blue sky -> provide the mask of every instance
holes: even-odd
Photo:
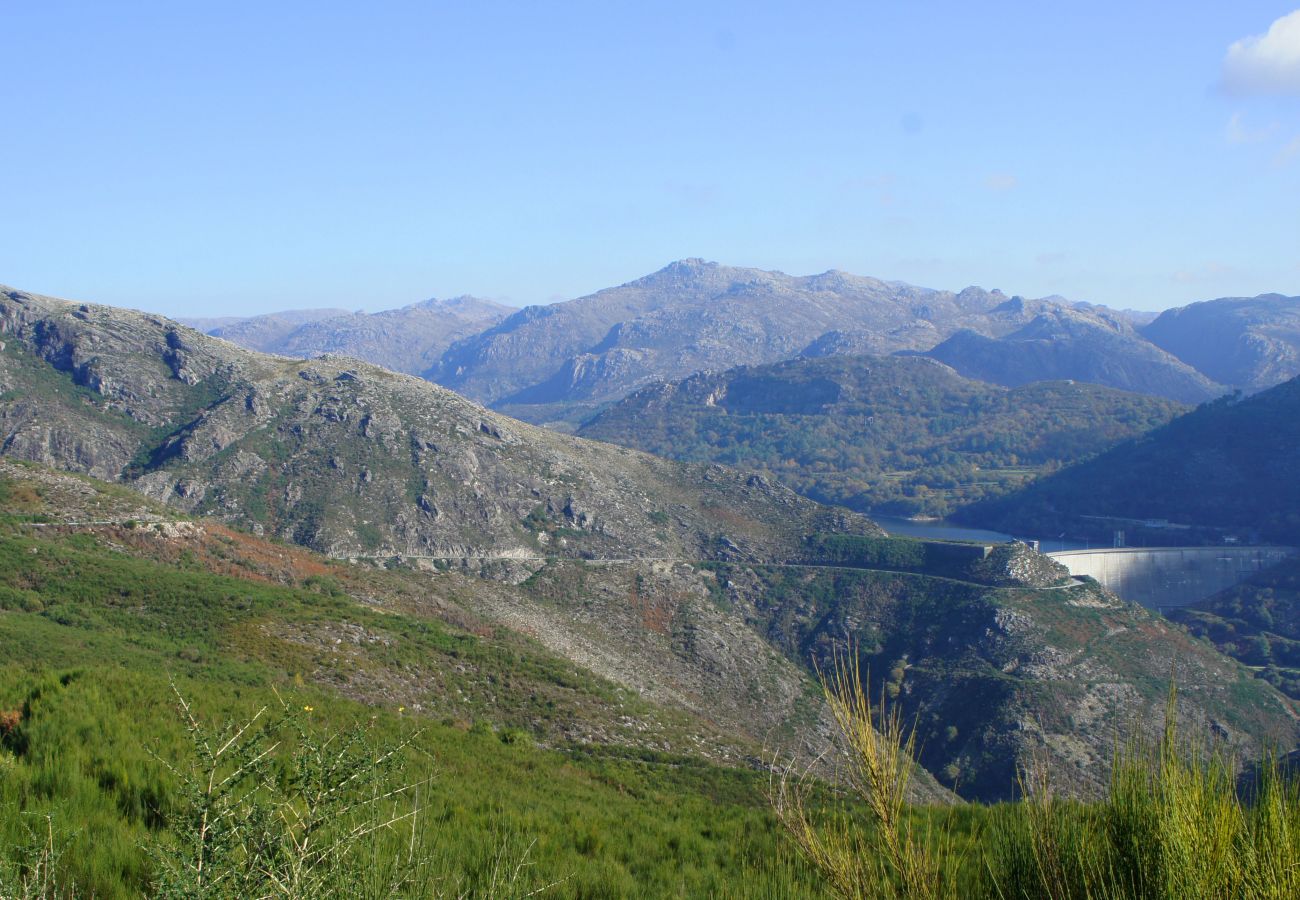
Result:
[[[834,268],[955,290],[971,283],[1034,296],[1056,293],[1120,307],[1158,309],[1199,299],[1274,291],[1300,295],[1300,16],[1297,1],[1178,4],[950,2],[654,3],[26,3],[0,2],[5,61],[0,83],[0,282],[32,291],[185,315],[245,314],[299,306],[387,307],[466,292],[521,305],[577,296],[691,256],[803,274]]]

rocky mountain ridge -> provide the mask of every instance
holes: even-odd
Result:
[[[124,482],[186,511],[223,517],[334,555],[397,553],[452,557],[631,556],[678,558],[786,558],[798,553],[802,535],[816,531],[879,532],[867,519],[819,506],[776,484],[715,466],[689,467],[603,444],[571,438],[505,418],[433,384],[342,357],[292,360],[250,352],[155,316],[8,291],[0,296],[0,447],[5,454]]]
[[[965,376],[1011,388],[1039,381],[1076,380],[1175,400],[1184,403],[1198,403],[1220,396],[1228,390],[1166,351],[1148,342],[1137,329],[1120,317],[1107,313],[1083,312],[1062,307],[1039,308],[1024,325],[995,337],[964,328],[924,354],[947,364]],[[1031,310],[1022,304],[1010,318],[1019,319]]]
[[[1266,294],[1251,298],[1223,298],[1165,311],[1140,330],[1147,339],[1198,369],[1217,382],[1248,393],[1258,392],[1300,375],[1300,296]]]
[[[687,259],[633,282],[564,303],[524,309],[482,333],[454,344],[427,377],[509,413],[533,421],[545,421],[557,411],[572,420],[575,410],[592,409],[655,380],[675,380],[695,372],[779,361],[822,348],[838,334],[855,336],[855,350],[879,353],[928,349],[962,327],[999,335],[1026,321],[1000,292],[971,287],[959,292],[941,291],[834,271],[803,277]]]
[[[284,313],[233,322],[202,322],[208,332],[254,349],[302,358],[337,352],[432,380],[513,416],[569,431],[597,409],[655,381],[675,381],[698,372],[827,355],[927,353],[971,377],[1007,386],[1070,378],[1195,404],[1238,387],[1255,392],[1300,372],[1300,298],[1277,295],[1211,301],[1160,314],[1116,310],[1055,296],[1031,299],[970,287],[955,293],[835,271],[804,277],[685,258],[645,277],[574,300],[515,311],[473,297],[419,304],[375,314]]]

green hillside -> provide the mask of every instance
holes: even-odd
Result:
[[[1205,404],[1140,438],[1121,445],[1092,460],[1065,469],[1018,492],[971,507],[961,514],[965,520],[1016,531],[1108,539],[1113,528],[1128,529],[1130,543],[1141,541],[1166,544],[1221,540],[1224,536],[1300,545],[1300,382],[1298,378],[1247,398],[1229,397]],[[1142,521],[1159,518],[1191,529],[1141,528]]]
[[[812,498],[866,512],[941,515],[985,497],[998,496],[1038,476],[1099,453],[1118,442],[1162,425],[1183,409],[1179,404],[1090,384],[1069,382],[1036,383],[1010,390],[963,378],[947,367],[919,357],[825,357],[694,376],[680,383],[644,388],[585,423],[577,433],[681,460],[717,462],[767,474]]]
[[[1170,610],[1169,617],[1183,624],[1194,634],[1208,639],[1222,652],[1250,666],[1256,673],[1292,698],[1300,699],[1300,560],[1293,557],[1195,606]]]
[[[282,702],[320,739],[361,729],[367,754],[412,742],[384,785],[424,781],[414,845],[426,860],[416,896],[518,896],[552,882],[563,882],[547,896],[820,896],[806,872],[783,856],[765,796],[766,777],[665,750],[706,727],[583,671],[512,632],[493,627],[452,606],[402,613],[401,573],[358,573],[371,603],[359,603],[322,561],[216,529],[207,553],[185,536],[190,530],[154,509],[158,521],[89,529],[44,527],[51,491],[79,492],[71,479],[46,482],[10,477],[0,482],[0,646],[0,847],[0,896],[12,896],[19,868],[55,847],[57,881],[86,897],[137,897],[159,870],[154,855],[174,856],[185,827],[181,772],[190,760],[185,726],[169,681],[214,730],[269,705],[275,721]],[[608,732],[617,743],[573,745],[564,739],[563,725],[577,721]],[[82,498],[107,513],[123,503],[139,514],[138,498],[87,492]],[[522,861],[521,876],[507,891],[502,879]],[[635,738],[617,737],[628,720]],[[397,855],[383,842],[375,852]]]

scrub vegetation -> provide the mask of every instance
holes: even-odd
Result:
[[[823,686],[838,729],[840,758],[853,805],[830,811],[812,802],[819,788],[791,773],[773,780],[772,805],[804,858],[819,871],[835,897],[931,900],[942,898],[1199,898],[1224,897],[1281,900],[1300,893],[1300,787],[1271,756],[1256,767],[1244,788],[1236,781],[1233,761],[1211,744],[1178,734],[1176,690],[1171,686],[1163,733],[1156,740],[1134,739],[1118,747],[1110,787],[1101,799],[1088,803],[1064,800],[1054,792],[1050,772],[1041,766],[1022,774],[1020,801],[982,808],[974,818],[959,809],[920,815],[907,807],[907,790],[913,768],[916,734],[882,692],[878,704],[856,666],[840,656]]]
[[[838,356],[740,368],[642,389],[584,423],[578,434],[686,461],[721,463],[769,475],[811,498],[865,512],[901,515],[945,515],[976,500],[1003,495],[1032,479],[1087,458],[1169,421],[1185,408],[1175,402],[1080,382],[1041,382],[1010,389],[963,378],[947,367],[922,357]]]

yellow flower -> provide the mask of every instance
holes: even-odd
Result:
[[[314,708],[313,707],[309,705],[304,705],[303,709],[308,712],[312,712]]]

